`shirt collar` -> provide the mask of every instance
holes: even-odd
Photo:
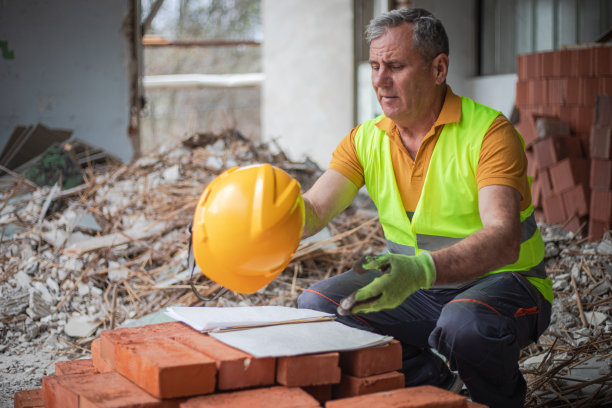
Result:
[[[459,122],[461,117],[461,99],[458,95],[454,94],[450,86],[447,84],[445,99],[440,113],[433,126],[435,128],[450,123]],[[386,116],[375,125],[380,129],[390,134],[396,127],[395,122]]]

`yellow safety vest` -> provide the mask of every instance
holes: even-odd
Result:
[[[482,228],[478,205],[478,188],[475,176],[483,138],[499,112],[461,96],[461,118],[459,122],[445,125],[434,148],[418,204],[411,220],[406,212],[396,182],[390,151],[390,141],[385,132],[375,125],[383,119],[383,115],[362,124],[357,131],[355,138],[356,152],[363,167],[366,187],[378,211],[380,220],[390,252],[414,255],[424,250],[432,251],[448,247]],[[519,258],[516,262],[485,274],[509,271],[517,271],[526,276],[547,299],[552,302],[552,281],[546,277],[544,263],[544,245],[534,217],[532,204],[520,213],[521,229],[521,241]]]

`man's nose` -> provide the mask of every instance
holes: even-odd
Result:
[[[387,86],[391,83],[391,79],[389,75],[389,73],[387,69],[383,67],[381,67],[377,70],[373,70],[372,73],[372,82],[375,87],[386,86]]]

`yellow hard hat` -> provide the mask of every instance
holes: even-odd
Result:
[[[243,167],[235,167],[226,171],[213,180],[204,190],[196,207],[192,229],[192,242],[195,261],[206,277],[231,290],[241,293],[252,293],[266,285],[285,269],[295,252],[300,241],[304,225],[304,206],[299,182],[281,169],[268,164],[260,164]]]

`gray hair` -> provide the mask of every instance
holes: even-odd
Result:
[[[425,61],[430,61],[438,55],[443,54],[449,55],[449,44],[447,35],[441,21],[428,11],[420,8],[413,8],[409,9],[400,9],[392,10],[377,17],[371,20],[366,29],[365,34],[368,43],[384,35],[390,28],[394,28],[407,23],[413,24],[414,46]]]

